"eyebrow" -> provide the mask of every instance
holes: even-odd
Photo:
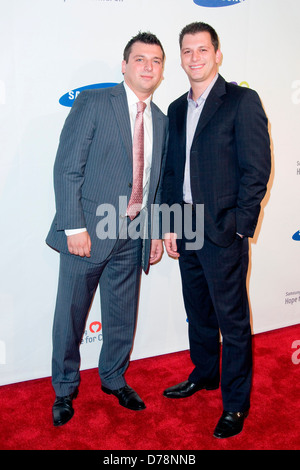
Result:
[[[136,55],[132,57],[134,58],[145,58],[148,56],[141,54],[136,54]],[[157,59],[162,61],[163,59],[164,58],[157,56],[153,56],[155,57],[150,57],[150,59]]]
[[[201,45],[191,46],[193,45],[189,46],[186,46],[181,48],[181,52],[182,51],[195,48],[196,49],[204,48],[208,48],[213,45],[211,44],[199,44]]]

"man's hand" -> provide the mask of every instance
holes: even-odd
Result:
[[[91,240],[89,235],[87,231],[73,235],[67,236],[67,241],[69,252],[74,255],[77,255],[83,257],[90,257],[91,245]]]
[[[159,261],[161,258],[163,254],[163,245],[162,240],[153,240],[155,239],[151,240],[150,260],[150,264],[153,264]]]
[[[168,255],[173,258],[178,259],[180,255],[179,254],[177,251],[177,241],[176,243],[177,238],[177,234],[175,233],[166,233],[164,237],[164,242]]]

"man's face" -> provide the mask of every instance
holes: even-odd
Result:
[[[132,47],[127,64],[123,59],[122,64],[122,72],[124,76],[124,79],[127,84],[140,99],[144,99],[151,95],[161,80],[163,75],[163,53],[161,47],[157,45],[147,44],[141,42],[137,42],[132,45]]]
[[[197,84],[197,83],[208,86],[209,84],[216,74],[218,69],[218,65],[221,59],[221,54],[220,50],[215,51],[214,47],[211,41],[211,36],[207,31],[194,34],[187,34],[183,37],[181,51],[181,64],[189,79],[192,86]]]

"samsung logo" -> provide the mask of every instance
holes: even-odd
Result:
[[[199,6],[206,7],[216,8],[229,6],[234,5],[241,3],[242,3],[247,0],[194,0],[194,3]]]
[[[300,231],[297,231],[292,237],[293,240],[296,241],[300,241]]]
[[[69,107],[73,107],[72,106],[76,98],[81,91],[91,89],[95,89],[112,87],[117,85],[117,83],[101,83],[97,84],[94,84],[81,87],[70,91],[65,94],[59,99],[59,103],[63,106]]]

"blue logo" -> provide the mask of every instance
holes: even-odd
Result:
[[[292,237],[292,239],[296,241],[300,241],[300,230],[296,232]]]
[[[89,89],[95,89],[112,87],[117,85],[117,83],[101,83],[97,84],[94,84],[81,87],[70,91],[65,94],[59,99],[59,103],[64,106],[68,107],[72,107],[73,104],[76,98],[81,91]]]
[[[215,8],[224,7],[238,4],[243,2],[247,0],[194,0],[194,3],[199,6]]]

